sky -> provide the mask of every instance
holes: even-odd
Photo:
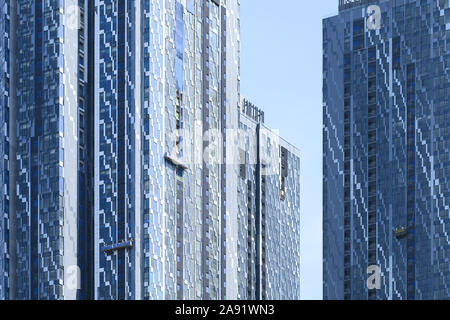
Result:
[[[273,129],[279,130],[282,137],[300,149],[301,155],[301,298],[307,300],[322,300],[322,144],[322,19],[338,13],[338,0],[322,0],[318,1],[292,0],[277,1],[269,0],[241,0],[241,92],[243,96],[265,111],[265,123]]]

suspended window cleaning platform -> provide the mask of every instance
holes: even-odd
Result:
[[[177,167],[179,167],[183,169],[184,170],[188,169],[187,165],[180,160],[174,157],[173,157],[166,153],[164,156],[164,159],[168,162]]]
[[[123,241],[119,243],[108,245],[103,248],[103,252],[106,253],[111,253],[117,251],[126,249],[134,247],[133,246],[134,239],[131,239],[127,241]]]
[[[408,232],[407,228],[403,227],[399,228],[394,229],[394,233],[397,239],[399,240],[403,239],[407,236]]]

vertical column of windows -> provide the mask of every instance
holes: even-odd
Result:
[[[10,258],[9,254],[10,216],[9,206],[10,202],[9,193],[10,177],[9,166],[10,168],[9,137],[10,133],[9,126],[10,102],[10,41],[9,24],[10,6],[9,1],[0,1],[1,8],[7,8],[0,14],[4,14],[0,18],[0,34],[3,34],[4,40],[0,45],[1,60],[0,66],[5,66],[1,68],[0,81],[0,104],[3,111],[0,115],[1,127],[6,129],[2,130],[4,135],[3,139],[0,143],[0,154],[4,160],[0,164],[0,174],[1,182],[4,186],[3,199],[0,199],[0,209],[2,213],[0,224],[0,248],[5,248],[0,250],[0,299],[9,299],[9,266]]]
[[[184,125],[183,122],[183,106],[184,70],[183,66],[184,62],[185,33],[184,12],[184,6],[177,0],[175,8],[175,30],[174,34],[175,38],[175,68],[176,96],[175,112],[176,118],[176,128],[179,133],[177,137],[176,146],[177,153],[176,157],[183,158],[183,138],[182,133]],[[176,231],[177,229],[176,240],[177,246],[176,250],[177,258],[176,264],[177,272],[176,278],[177,282],[177,299],[182,300],[184,295],[183,281],[184,259],[184,198],[183,167],[176,166],[175,175],[176,173]]]
[[[256,198],[256,254],[257,258],[256,267],[256,298],[258,299],[267,300],[267,287],[266,242],[266,213],[267,207],[266,190],[267,178],[265,174],[266,165],[261,162],[263,149],[261,144],[267,142],[263,140],[263,137],[261,131],[261,123],[258,123],[256,131],[257,137],[257,155],[256,184],[257,193]]]
[[[92,167],[91,151],[92,143],[89,142],[93,137],[90,124],[92,107],[92,89],[93,85],[90,61],[93,48],[86,39],[92,39],[91,29],[86,26],[93,26],[93,11],[94,1],[80,0],[78,2],[79,13],[78,36],[78,118],[79,155],[78,182],[79,188],[78,192],[79,196],[78,205],[78,223],[79,227],[78,238],[78,244],[79,266],[81,270],[81,288],[77,294],[77,299],[93,299],[93,294],[92,289],[93,285],[92,280],[94,276],[93,271],[93,256],[90,255],[93,251],[93,225],[92,182],[93,172],[90,171]]]
[[[127,1],[117,1],[117,5],[118,15],[117,19],[118,27],[118,39],[117,62],[118,73],[117,82],[118,91],[117,126],[117,161],[118,165],[117,176],[118,185],[117,194],[118,198],[117,203],[117,239],[121,240],[125,238],[126,218],[126,138],[126,117],[127,113],[126,106],[126,52],[126,23]],[[125,274],[126,270],[125,255],[125,250],[119,250],[117,254],[117,299],[124,300],[126,295],[125,288]]]
[[[407,296],[408,300],[414,300],[416,288],[415,279],[415,265],[416,261],[415,256],[415,212],[416,194],[415,196],[416,178],[415,168],[416,140],[415,134],[416,128],[415,117],[416,113],[415,106],[415,81],[415,64],[409,64],[407,67],[407,89],[407,156],[407,197],[407,228],[408,232],[407,239]]]
[[[253,188],[251,179],[248,179],[247,182],[247,222],[248,226],[247,233],[247,290],[247,299],[251,300],[256,298],[253,294],[254,283],[253,282],[254,276],[253,272],[254,268],[253,253],[254,239],[253,224],[254,218],[253,220],[252,204],[254,200],[252,196],[253,192]]]
[[[368,266],[376,265],[377,263],[376,255],[377,237],[377,163],[377,115],[376,117],[377,101],[376,84],[377,80],[376,53],[376,47],[370,47],[368,50],[368,128]],[[376,299],[376,290],[369,290],[368,295],[369,299]]]
[[[281,159],[280,184],[280,197],[281,201],[285,201],[286,199],[286,195],[287,187],[286,182],[288,175],[288,151],[285,147],[280,147]]]
[[[209,169],[208,164],[203,158],[202,183],[203,200],[202,203],[203,220],[202,249],[202,263],[203,285],[203,299],[207,301],[210,297],[210,285],[209,280],[210,276],[209,263],[209,248],[210,234],[209,225],[210,221],[209,208],[210,198]],[[209,122],[209,75],[210,71],[209,66],[209,53],[210,49],[209,44],[209,31],[210,33],[209,22],[210,2],[207,0],[203,2],[202,15],[202,49],[203,67],[202,65],[203,75],[202,79],[203,87],[202,99],[203,103],[203,117],[202,121],[204,135],[210,129]],[[206,150],[208,146],[208,142],[204,141],[202,150]]]
[[[344,54],[344,299],[348,300],[351,299],[351,257],[350,259],[351,251],[351,203],[350,199],[351,185],[351,137],[351,80],[352,76],[351,67],[351,53]]]
[[[401,46],[400,37],[394,37],[392,41],[392,50],[393,60],[392,58],[393,65],[393,69],[395,70],[399,70],[401,66]]]
[[[265,164],[261,163],[262,172],[260,176],[261,182],[261,209],[260,213],[261,217],[261,227],[260,231],[261,237],[261,299],[266,301],[267,297],[267,267],[266,260],[267,256],[266,239],[266,216],[267,210],[266,193],[267,177],[264,173],[266,166]]]
[[[34,32],[34,44],[35,48],[34,73],[35,74],[34,81],[35,88],[34,95],[35,102],[34,109],[34,132],[31,137],[31,156],[30,160],[31,172],[31,189],[30,244],[30,273],[31,277],[30,294],[30,298],[35,300],[40,298],[39,291],[39,280],[40,274],[39,269],[38,244],[39,224],[38,225],[39,216],[39,138],[42,134],[42,129],[41,110],[43,98],[43,63],[42,59],[43,49],[43,5],[42,0],[36,0],[34,7],[34,17],[35,21]]]
[[[227,177],[226,173],[227,165],[226,161],[227,149],[227,145],[226,124],[227,120],[226,116],[227,112],[226,99],[226,74],[227,76],[226,61],[227,23],[226,8],[222,6],[221,9],[221,65],[221,75],[220,79],[221,93],[221,108],[220,106],[221,114],[221,131],[223,139],[222,163],[221,168],[221,175],[220,179],[221,183],[221,206],[220,210],[221,216],[221,272],[221,298],[225,300],[226,298],[226,259],[227,261],[226,252],[226,241],[227,237],[226,232],[227,228],[226,219],[227,206],[226,201],[226,187]]]

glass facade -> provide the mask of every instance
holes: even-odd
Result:
[[[96,51],[95,164],[95,254],[96,264],[95,276],[96,298],[101,299],[213,299],[226,298],[226,271],[227,255],[226,240],[227,168],[224,164],[226,151],[226,134],[215,140],[227,127],[227,110],[232,109],[227,99],[227,85],[231,84],[230,102],[237,100],[238,90],[237,81],[228,81],[227,68],[235,72],[236,57],[226,48],[230,32],[237,32],[236,28],[227,29],[227,25],[234,26],[238,17],[238,3],[231,0],[226,6],[218,1],[147,1],[96,1]],[[131,247],[105,253],[104,246],[130,241]],[[212,150],[207,156],[203,157],[203,150]],[[227,61],[227,55],[233,58]]]
[[[238,271],[237,276],[239,280],[237,299],[252,300],[300,300],[300,152],[264,125],[264,113],[245,99],[242,104],[242,111],[240,115],[239,141],[237,151],[237,157],[239,158],[237,191],[238,207]]]
[[[0,33],[4,40],[0,42],[0,111],[0,157],[3,161],[0,161],[0,185],[2,191],[0,197],[0,210],[1,214],[0,219],[0,299],[9,299],[9,265],[10,261],[9,238],[10,201],[9,192],[9,169],[9,142],[10,144],[9,135],[9,111],[10,89],[10,34],[9,30],[10,18],[10,10],[9,1],[4,0],[0,2]]]
[[[135,66],[136,34],[135,29],[136,17],[134,1],[96,1],[96,8],[96,44],[95,75],[95,157],[95,252],[97,264],[95,265],[96,295],[99,299],[133,299],[135,257],[132,250],[119,250],[111,254],[104,251],[104,247],[126,241],[132,241],[136,238],[135,231],[135,157],[135,143],[136,137],[134,121],[136,112],[135,93],[136,81]]]
[[[0,119],[2,123],[2,137],[1,141],[2,159],[0,174],[3,182],[4,196],[0,201],[2,216],[0,236],[1,251],[0,264],[1,272],[0,299],[74,299],[83,297],[78,279],[86,280],[87,274],[77,271],[87,269],[80,254],[93,249],[84,247],[79,243],[85,243],[85,237],[80,235],[81,226],[86,222],[79,214],[82,207],[89,211],[89,206],[84,207],[84,201],[79,205],[78,199],[79,193],[90,193],[86,185],[81,188],[78,174],[84,174],[85,181],[90,179],[81,164],[85,138],[79,128],[79,115],[89,108],[87,104],[87,77],[81,77],[82,73],[87,67],[87,57],[84,39],[88,35],[84,25],[84,1],[47,2],[38,0],[34,1],[1,1],[1,32],[4,36],[0,52],[2,67],[1,81],[2,109]],[[70,277],[73,271],[75,279],[73,283],[63,280]],[[93,214],[90,210],[85,217]]]
[[[449,81],[447,73],[450,61],[449,48],[449,26],[450,10],[448,1],[374,1],[380,8],[380,28],[373,28],[372,11],[366,16],[366,1],[341,3],[339,15],[323,20],[324,43],[324,83],[323,87],[324,101],[323,111],[324,127],[324,299],[446,299],[450,297],[450,242],[448,234],[449,218],[449,140]],[[368,281],[372,266],[379,270],[381,285],[379,289],[369,289]]]
[[[285,235],[283,251],[278,248],[278,238],[267,240],[268,257],[274,258],[260,268],[265,270],[264,286],[274,291],[263,295],[257,292],[254,284],[252,296],[239,294],[243,276],[238,260],[243,249],[238,243],[239,229],[246,226],[237,213],[238,182],[234,128],[238,130],[239,80],[239,5],[237,1],[146,1],[140,4],[130,1],[124,9],[124,27],[120,29],[121,17],[118,1],[97,1],[96,34],[96,62],[96,138],[96,207],[95,211],[96,299],[231,299],[256,297],[265,298],[299,298],[299,249],[289,250],[299,243],[299,189],[299,163],[297,152],[285,152],[292,164],[292,173],[284,184],[290,201],[274,201],[267,213],[279,238]],[[119,217],[119,168],[120,158],[118,149],[121,145],[129,151],[126,156],[128,175],[126,194],[135,191],[125,201],[128,205],[126,218]],[[124,39],[123,45],[129,52],[126,56],[142,57],[125,62],[127,72],[134,71],[123,77],[128,83],[120,83],[120,39]],[[128,129],[120,133],[118,101],[122,91],[125,96]],[[296,271],[288,278],[279,279],[278,275],[284,268]],[[131,244],[114,251],[105,250],[105,246],[123,243]],[[283,234],[281,229],[295,222],[293,230]],[[126,274],[121,275],[121,254],[124,259]],[[129,230],[123,234],[120,230],[120,220]],[[131,143],[129,147],[118,140],[122,136]],[[244,244],[257,238],[242,238]],[[290,213],[286,218],[282,217],[283,210]],[[280,188],[274,181],[270,188]],[[279,288],[274,284],[283,281]],[[256,144],[249,147],[256,150]]]
[[[239,73],[240,38],[239,1],[199,0],[50,0],[1,1],[0,31],[6,38],[0,45],[0,92],[2,107],[0,115],[0,180],[5,191],[0,198],[0,299],[66,300],[79,299],[117,300],[202,299],[299,299],[299,152],[259,122],[241,112]],[[269,158],[274,161],[271,173],[265,176],[266,164],[260,161],[247,167],[248,183],[239,177],[240,167],[236,153],[240,129],[246,117],[253,138],[242,149],[256,159]],[[244,184],[259,198],[242,197]],[[249,244],[249,260],[240,259]],[[252,276],[247,282],[242,263]]]

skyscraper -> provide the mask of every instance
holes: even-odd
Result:
[[[450,247],[449,230],[450,222],[449,101],[450,93],[448,69],[450,65],[449,43],[449,26],[450,10],[448,1],[382,0],[372,1],[339,1],[339,15],[323,20],[324,122],[324,299],[448,299],[450,295]]]
[[[238,41],[238,2],[229,0],[227,4],[217,1],[96,1],[96,31],[95,142],[95,200],[95,223],[96,297],[100,299],[218,299],[227,297],[226,280],[227,249],[226,220],[227,204],[226,129],[237,110],[230,105],[238,102],[238,45],[231,41]],[[213,160],[203,156],[203,149],[213,149]],[[222,141],[219,146],[212,142],[215,136]]]
[[[236,149],[237,156],[239,160],[237,191],[238,215],[236,224],[237,232],[237,268],[229,272],[236,272],[237,299],[264,300],[300,300],[300,151],[279,137],[277,133],[269,129],[264,123],[264,112],[247,100],[243,100],[241,104],[241,111],[239,115],[239,143]]]
[[[1,106],[0,119],[0,157],[3,161],[0,161],[0,185],[2,191],[0,197],[0,210],[1,214],[0,221],[0,298],[9,299],[9,265],[10,261],[9,238],[9,226],[10,212],[9,208],[10,204],[9,175],[10,169],[9,154],[10,156],[9,147],[9,134],[10,130],[9,125],[9,111],[11,78],[10,77],[10,43],[9,39],[10,35],[8,28],[10,21],[9,11],[10,13],[9,1],[0,1],[0,33],[4,39],[0,44],[0,102]]]
[[[256,121],[251,136],[257,137],[247,151],[256,155],[259,149],[274,156],[269,181],[263,185],[261,162],[255,163],[252,182],[259,201],[249,200],[248,206],[258,208],[258,213],[244,221],[239,214],[246,204],[240,196],[239,160],[237,156],[241,111],[239,68],[239,1],[199,0],[78,0],[52,1],[34,0],[0,1],[3,9],[0,24],[6,40],[0,44],[0,57],[4,72],[0,76],[1,114],[0,155],[5,160],[0,163],[0,176],[4,190],[0,199],[0,299],[192,299],[299,298],[299,165],[298,151]],[[239,260],[242,248],[238,242],[250,244],[254,258],[245,262],[246,271],[254,261],[254,281],[244,290],[240,283],[245,275]],[[258,234],[236,239],[245,222]],[[251,291],[249,295],[241,295],[237,290]]]
[[[87,100],[87,53],[87,30],[84,26],[85,1],[48,2],[37,0],[33,1],[2,1],[1,29],[6,38],[2,43],[1,57],[6,73],[2,73],[2,144],[4,196],[0,201],[2,208],[2,229],[0,233],[2,247],[0,260],[2,283],[0,287],[1,298],[24,299],[75,299],[77,295],[79,271],[84,269],[82,279],[86,278],[84,272],[88,270],[82,262],[81,253],[92,249],[80,250],[87,233],[81,235],[82,225],[80,210],[90,210],[78,195],[89,192],[78,175],[84,171],[84,139],[80,129],[83,125],[83,114],[88,107]],[[69,280],[72,272],[76,273],[73,283]]]
[[[237,2],[201,1],[144,1],[141,7],[132,3],[125,5],[115,1],[98,1],[96,71],[96,159],[100,161],[96,173],[96,262],[96,294],[99,299],[123,298],[132,299],[215,299],[236,298],[299,297],[298,269],[278,287],[268,281],[278,282],[276,275],[258,276],[260,286],[273,287],[273,293],[248,295],[239,294],[238,285],[242,287],[237,240],[239,226],[247,227],[237,214],[242,205],[254,206],[253,201],[237,204],[238,184],[235,140],[240,112],[236,109],[239,104],[239,6]],[[298,156],[293,162],[289,198],[285,209],[278,200],[268,214],[275,227],[266,233],[281,232],[276,216],[285,210],[288,218],[296,222],[294,229],[298,226],[299,212],[299,169],[298,154],[284,149],[287,162],[288,154]],[[259,265],[261,272],[271,272],[288,266],[298,268],[298,229],[283,235],[292,236],[285,244],[286,255],[282,262],[269,260],[274,266]],[[278,237],[266,242],[278,248]],[[246,233],[243,243],[256,241],[258,237],[248,238]],[[253,152],[258,149],[255,139],[249,147]],[[271,253],[274,260],[280,258],[279,251]],[[265,254],[259,253],[259,264]],[[142,23],[136,17],[143,16]],[[122,173],[124,182],[119,182]]]

